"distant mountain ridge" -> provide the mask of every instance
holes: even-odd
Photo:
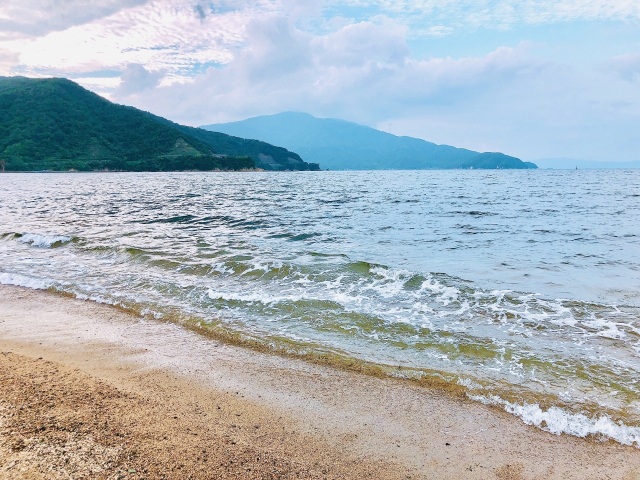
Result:
[[[499,168],[538,168],[535,164],[497,152],[482,153],[445,145],[439,145],[412,137],[398,136],[344,120],[317,118],[305,113],[286,112],[273,115],[255,117],[236,122],[206,125],[200,128],[212,131],[261,140],[296,151],[307,161],[318,163],[324,169],[336,170],[403,169]]]
[[[60,78],[36,79],[21,77],[0,77],[0,171],[73,170],[167,171],[176,170],[236,170],[260,168],[268,170],[319,170],[318,166],[303,161],[297,153],[256,140],[249,140],[181,125],[137,109],[112,103],[69,80]]]

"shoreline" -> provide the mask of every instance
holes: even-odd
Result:
[[[65,371],[63,378],[73,377],[78,390],[98,383],[122,401],[93,415],[110,417],[131,405],[132,438],[148,456],[149,466],[123,470],[124,478],[140,478],[139,469],[148,468],[144,478],[163,478],[159,473],[173,461],[166,453],[161,432],[192,432],[179,437],[194,478],[430,478],[509,479],[596,478],[632,479],[640,477],[640,456],[637,448],[564,435],[557,436],[526,425],[511,414],[442,392],[393,379],[377,378],[244,349],[208,339],[176,325],[137,318],[112,307],[19,287],[0,286],[0,351],[13,353],[0,356],[4,371],[15,372],[17,383],[42,374],[42,369]],[[8,450],[7,413],[19,408],[7,401],[9,394],[4,388],[0,389],[0,421],[0,460],[29,451],[30,445],[16,453]],[[216,469],[205,469],[201,455],[195,455],[206,437],[217,446]],[[157,422],[158,432],[138,423],[148,412],[170,418],[171,422]],[[242,475],[227,464],[235,457],[243,458],[248,451]],[[12,462],[0,462],[0,478],[16,478],[7,467]],[[115,436],[100,448],[126,449]],[[115,471],[104,471],[90,478],[115,478]],[[217,408],[221,402],[230,406],[224,418]],[[112,438],[99,429],[92,438]],[[44,418],[56,410],[43,405]],[[53,389],[59,384],[48,374]]]

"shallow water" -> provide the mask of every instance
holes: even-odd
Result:
[[[499,405],[541,428],[583,436],[592,433],[640,447],[640,171],[409,171],[266,173],[58,174],[0,174],[0,283],[49,288],[134,309],[142,313],[175,320],[188,318],[243,334],[269,347],[283,344],[308,351],[329,351],[390,367],[396,376],[431,377],[463,386],[471,398]]]

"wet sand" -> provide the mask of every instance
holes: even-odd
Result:
[[[239,478],[274,479],[278,478],[473,479],[640,479],[640,450],[609,442],[553,435],[523,424],[520,420],[499,410],[402,381],[375,378],[221,344],[171,324],[137,318],[105,305],[14,287],[0,287],[0,478],[13,479],[102,478],[108,479]]]

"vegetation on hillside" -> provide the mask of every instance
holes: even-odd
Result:
[[[72,170],[85,171],[106,170],[129,171],[210,170],[234,170],[260,168],[275,170],[304,170],[315,169],[293,152],[261,142],[250,141],[222,134],[217,134],[179,125],[134,108],[114,104],[66,79],[31,79],[20,77],[0,77],[0,159],[6,171]]]

